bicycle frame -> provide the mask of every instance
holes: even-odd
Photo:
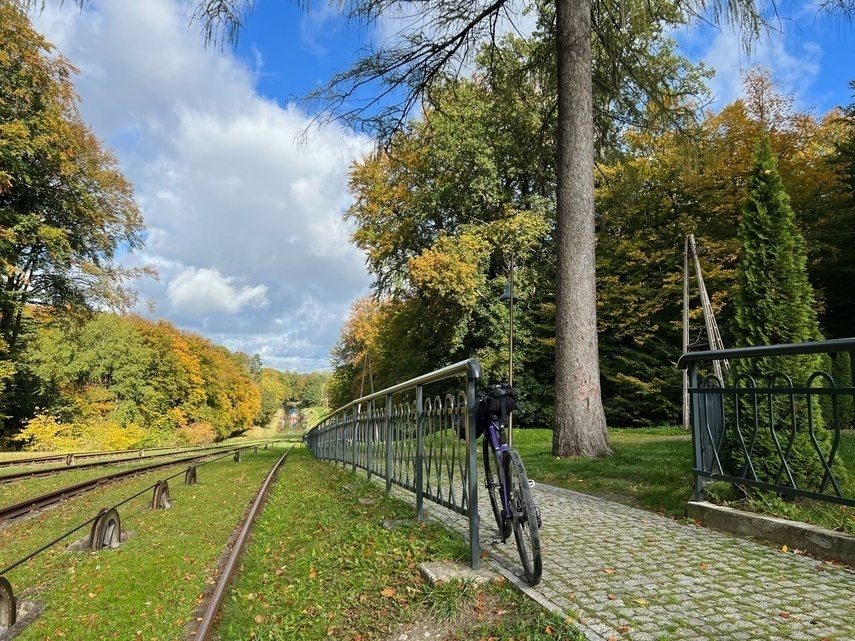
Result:
[[[502,512],[505,519],[509,522],[512,516],[510,509],[509,485],[505,476],[505,459],[509,454],[510,448],[503,436],[504,427],[491,419],[487,430],[485,436],[488,440],[493,451],[498,453],[499,460],[496,472],[501,492]],[[504,541],[504,534],[502,534]]]

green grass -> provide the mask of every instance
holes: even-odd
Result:
[[[468,560],[468,547],[462,539],[436,523],[414,523],[412,505],[384,497],[383,489],[356,475],[315,460],[305,449],[293,450],[253,536],[253,544],[244,557],[241,575],[229,592],[217,633],[223,640],[279,639],[384,639],[396,626],[431,618],[444,622],[471,619],[471,624],[460,623],[468,631],[461,638],[534,638],[548,626],[564,635],[548,638],[580,638],[570,624],[545,613],[517,592],[497,586],[478,588],[468,584],[425,586],[416,567],[425,560]],[[479,622],[476,611],[486,599],[499,605],[490,609],[502,612],[502,622]],[[509,636],[488,633],[498,625],[520,631]],[[383,521],[397,521],[390,530],[383,527]]]
[[[516,429],[513,434],[514,446],[521,454],[529,477],[539,482],[600,496],[674,517],[684,517],[687,501],[691,498],[692,486],[691,464],[692,450],[690,436],[684,431],[676,428],[617,429],[611,428],[609,434],[613,456],[593,459],[573,458],[558,459],[552,455],[552,431],[545,429]]]
[[[665,427],[640,429],[608,429],[614,456],[594,459],[573,458],[560,460],[552,455],[552,431],[544,429],[514,430],[514,447],[520,451],[529,476],[537,481],[603,497],[677,518],[685,516],[686,503],[692,499],[692,446],[690,436],[682,429]],[[708,486],[707,498],[742,508],[782,517],[811,523],[827,528],[855,534],[855,510],[842,506],[807,500],[796,500],[759,493],[752,501],[736,500],[728,489],[725,493],[718,491],[716,485]],[[855,497],[855,431],[843,432],[837,456],[848,472],[841,489],[845,497]]]
[[[93,553],[66,553],[66,545],[89,534],[87,527],[6,575],[19,599],[38,599],[46,602],[46,610],[19,638],[23,640],[48,638],[87,639],[184,639],[184,625],[194,616],[197,600],[210,581],[212,568],[268,471],[285,450],[280,448],[245,454],[239,464],[228,458],[199,468],[196,486],[184,486],[180,476],[170,483],[171,510],[150,510],[150,491],[119,508],[123,530],[135,533],[121,548]],[[111,506],[171,473],[163,469],[119,484],[113,484],[61,504],[32,519],[14,524],[0,532],[0,567],[8,564],[95,515],[100,507]]]

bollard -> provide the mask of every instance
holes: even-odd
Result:
[[[253,449],[253,453],[257,454],[258,452],[258,447],[256,444]]]
[[[65,458],[65,462],[66,466],[70,466],[74,465],[74,455],[73,453],[69,453]]]
[[[185,473],[184,485],[195,485],[197,481],[196,469],[195,466],[190,466]]]
[[[234,461],[236,462],[240,462],[241,460],[241,452],[239,451],[234,453]]]

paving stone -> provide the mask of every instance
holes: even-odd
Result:
[[[717,641],[746,641],[780,639],[855,639],[855,570],[835,566],[693,525],[686,525],[639,509],[538,483],[533,492],[544,518],[541,534],[544,556],[543,580],[537,587],[525,586],[515,545],[512,539],[502,545],[490,545],[496,528],[482,527],[481,544],[492,562],[543,603],[550,603],[555,611],[579,617],[587,639],[603,641],[613,635],[615,639],[689,641],[705,638]],[[468,538],[468,519],[425,500],[425,513]],[[485,492],[479,492],[479,510],[485,525],[491,510]],[[413,495],[396,489],[396,496],[414,502]],[[623,625],[630,625],[632,632],[624,635],[617,630]],[[791,619],[780,617],[780,612],[789,612]]]

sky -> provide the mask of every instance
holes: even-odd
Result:
[[[329,368],[329,353],[354,300],[369,292],[370,280],[362,253],[348,241],[352,228],[342,218],[351,201],[347,189],[348,167],[371,149],[371,141],[335,125],[309,130],[308,143],[297,140],[310,124],[310,116],[296,99],[347,66],[360,46],[389,37],[394,25],[380,23],[368,31],[345,24],[327,4],[313,0],[305,13],[283,0],[260,0],[234,47],[206,46],[200,27],[188,19],[188,0],[90,0],[82,12],[71,1],[47,0],[43,11],[31,13],[35,26],[81,71],[75,80],[83,118],[115,153],[125,176],[132,181],[147,227],[145,249],[121,259],[126,266],[154,266],[160,277],[137,282],[142,299],[154,302],[153,314],[140,307],[141,314],[167,319],[180,328],[197,332],[232,350],[261,355],[265,366],[305,372]],[[719,108],[740,95],[739,70],[755,62],[766,65],[802,108],[813,108],[817,114],[854,101],[847,83],[854,78],[855,33],[846,23],[821,17],[810,3],[790,7],[791,19],[780,21],[780,31],[762,39],[749,58],[740,48],[738,34],[709,28],[684,29],[675,33],[684,54],[717,69],[710,87]]]

